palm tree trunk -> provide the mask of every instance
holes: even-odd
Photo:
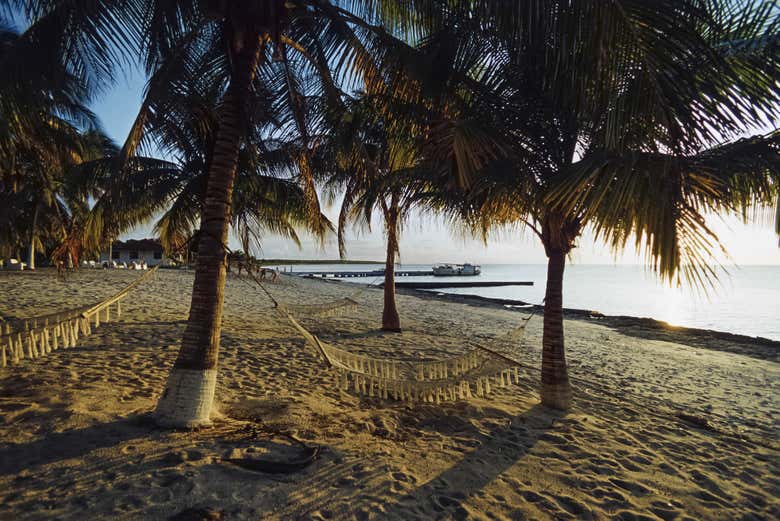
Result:
[[[398,250],[398,241],[397,237],[398,225],[397,223],[398,217],[397,205],[392,205],[385,214],[387,230],[387,242],[386,261],[384,283],[384,303],[382,319],[382,330],[401,332],[400,319],[397,309],[395,297],[395,283],[394,279],[395,257]]]
[[[39,207],[36,202],[30,233],[30,240],[29,247],[27,268],[30,270],[35,270],[35,247],[36,233],[37,221],[39,213]]]
[[[236,49],[235,37],[232,46],[234,70],[231,82],[219,107],[219,123],[208,176],[206,196],[201,213],[201,223],[198,246],[198,255],[189,316],[179,353],[167,381],[166,387],[158,402],[155,414],[158,426],[188,428],[209,424],[216,383],[226,269],[226,249],[231,212],[232,194],[240,145],[246,119],[246,104],[251,83],[260,55],[259,33],[248,31],[243,36],[240,46]]]
[[[565,265],[565,253],[558,249],[548,249],[548,268],[544,306],[542,368],[541,379],[541,400],[543,405],[556,409],[566,410],[570,407],[572,392],[567,371],[564,346],[563,306],[562,297],[563,278]]]

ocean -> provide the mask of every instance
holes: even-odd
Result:
[[[566,266],[564,285],[564,307],[597,311],[607,315],[622,315],[658,319],[675,325],[721,331],[780,340],[780,266],[754,266],[730,267],[727,274],[721,274],[719,282],[705,293],[689,287],[671,288],[662,284],[655,275],[642,266],[624,265],[574,265]],[[482,265],[481,276],[456,279],[495,281],[505,280],[532,281],[534,286],[514,286],[487,288],[459,288],[435,290],[442,293],[456,293],[523,301],[536,304],[542,303],[545,289],[546,265],[495,265]],[[312,265],[285,266],[295,272],[332,270],[347,271],[363,271],[384,268],[381,264]],[[398,265],[397,270],[430,270],[432,265]],[[344,281],[359,283],[378,282],[382,279],[348,278]],[[402,277],[402,281],[433,280],[433,277]]]

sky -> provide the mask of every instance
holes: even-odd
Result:
[[[412,216],[403,231],[400,242],[400,259],[402,263],[419,264],[472,262],[486,264],[524,264],[547,263],[542,246],[533,234],[519,230],[507,230],[495,233],[485,245],[481,240],[465,237],[449,228],[439,219],[426,216]],[[725,219],[715,216],[708,219],[708,224],[715,230],[730,256],[718,259],[726,264],[749,265],[780,265],[780,249],[773,228],[773,212],[768,212],[769,216],[746,225],[733,218]],[[122,143],[126,137],[141,102],[145,81],[143,71],[131,70],[116,81],[115,86],[94,102],[92,108],[101,119],[105,131],[118,143]],[[323,246],[318,239],[303,234],[301,249],[287,239],[271,236],[264,238],[260,250],[251,252],[258,257],[281,259],[338,259],[338,252],[335,237],[330,237]],[[643,257],[630,247],[616,256],[608,247],[595,241],[591,233],[585,232],[571,256],[571,261],[580,264],[643,264]],[[355,227],[350,230],[347,243],[348,257],[355,260],[383,260],[386,254],[380,219],[375,219],[371,232],[362,227]],[[128,232],[123,238],[141,238],[153,236],[151,221]],[[327,208],[323,210],[334,222],[339,208]],[[238,250],[239,244],[233,239],[230,246]]]

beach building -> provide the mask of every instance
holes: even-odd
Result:
[[[164,250],[160,242],[155,239],[145,239],[137,240],[131,239],[126,241],[114,241],[109,251],[101,252],[100,259],[100,264],[111,260],[119,264],[125,263],[127,266],[134,262],[137,263],[145,262],[147,266],[155,266],[159,264],[170,264],[173,259],[169,259],[165,254]]]

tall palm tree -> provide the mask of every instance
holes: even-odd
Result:
[[[667,281],[678,283],[684,278],[701,284],[715,276],[713,250],[721,246],[703,218],[710,212],[733,212],[744,215],[752,205],[771,204],[778,192],[778,134],[737,141],[738,136],[780,116],[780,75],[779,18],[767,2],[675,2],[661,0],[651,3],[625,0],[617,2],[554,2],[531,6],[523,17],[529,25],[508,24],[519,5],[497,12],[490,2],[474,2],[472,11],[452,13],[453,21],[419,45],[419,54],[408,62],[403,97],[388,104],[396,115],[406,112],[425,122],[426,154],[433,175],[417,180],[417,191],[444,209],[449,209],[484,232],[496,224],[523,223],[539,237],[549,261],[545,296],[541,389],[542,403],[555,408],[568,409],[572,393],[565,359],[562,311],[565,260],[588,225],[616,248],[622,248],[630,237],[646,249],[653,268]]]
[[[360,219],[370,227],[374,211],[380,212],[386,237],[386,254],[384,276],[384,301],[382,317],[382,329],[388,331],[401,331],[401,325],[395,297],[395,263],[399,250],[399,236],[405,219],[413,207],[413,199],[409,197],[402,185],[392,182],[392,178],[409,173],[417,167],[416,143],[407,129],[399,121],[387,122],[376,105],[377,101],[366,95],[347,103],[340,123],[330,130],[326,143],[317,155],[331,157],[331,164],[322,168],[329,173],[324,185],[331,193],[331,199],[336,191],[343,196],[338,223],[339,254],[343,260],[346,256],[345,229],[350,219]]]
[[[0,185],[2,221],[8,223],[2,238],[9,250],[15,242],[26,242],[28,269],[35,269],[36,252],[41,250],[45,242],[61,240],[72,214],[83,202],[72,190],[73,186],[67,172],[76,164],[91,159],[100,153],[98,143],[100,132],[95,130],[79,130],[97,128],[97,121],[85,105],[89,97],[80,82],[66,67],[56,64],[44,71],[40,70],[37,62],[29,63],[30,54],[46,53],[13,29],[0,21],[0,67],[4,72],[0,81]]]

